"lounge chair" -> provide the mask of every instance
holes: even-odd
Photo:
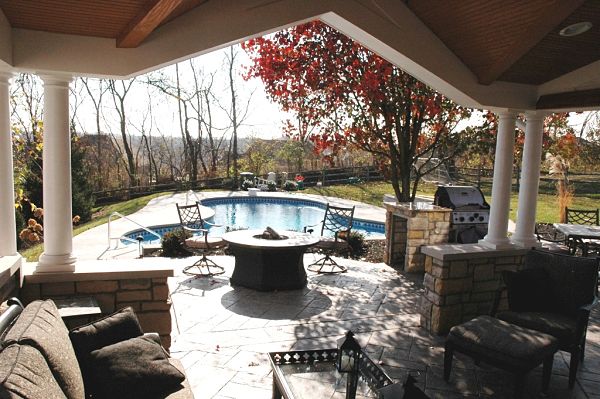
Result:
[[[492,315],[509,323],[535,330],[554,336],[559,340],[559,349],[570,353],[569,387],[573,388],[579,363],[584,357],[587,327],[591,310],[597,304],[598,258],[589,258],[566,255],[537,250],[531,250],[526,254],[523,271],[517,272],[503,271],[503,277],[506,285],[497,292],[493,306]],[[498,312],[501,295],[505,288],[508,292],[508,310]]]

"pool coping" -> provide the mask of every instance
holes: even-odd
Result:
[[[249,192],[241,191],[199,191],[197,192],[182,192],[167,194],[153,199],[143,208],[127,217],[144,226],[156,226],[164,224],[177,224],[179,220],[175,204],[187,202],[190,196],[201,201],[205,199],[223,197],[247,197]],[[73,237],[73,245],[74,255],[80,260],[115,259],[132,259],[136,257],[138,252],[136,246],[125,247],[121,245],[116,248],[108,247],[108,225],[105,223]],[[258,192],[257,196],[305,199],[325,204],[329,203],[340,206],[355,206],[355,219],[385,223],[385,208],[355,201],[332,197],[296,192]],[[124,219],[119,219],[111,221],[111,236],[115,237],[136,229],[134,224]]]

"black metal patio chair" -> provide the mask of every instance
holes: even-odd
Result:
[[[591,225],[600,225],[600,214],[599,209],[592,210],[572,209],[567,207],[565,208],[566,218],[566,223],[570,224]]]
[[[565,207],[566,223],[572,224],[596,226],[600,225],[600,209],[572,209]],[[568,244],[571,248],[573,253],[576,253],[579,248],[583,256],[587,256],[593,252],[600,255],[600,242],[596,240],[575,239],[577,240],[571,240]]]
[[[556,337],[559,341],[559,349],[570,353],[569,389],[573,387],[579,364],[584,358],[587,328],[591,310],[597,304],[598,258],[589,258],[559,254],[538,250],[532,250],[526,253],[523,270],[518,272],[504,271],[503,276],[506,286],[497,291],[491,315],[512,324],[542,332]],[[498,312],[501,297],[504,290],[507,290],[508,309]]]
[[[559,231],[554,227],[552,223],[535,223],[535,234],[538,241],[544,245],[544,249],[553,252],[568,254],[571,253],[567,243],[565,235]]]
[[[315,230],[309,228],[321,225],[320,241],[312,248],[323,251],[324,255],[322,258],[307,266],[308,270],[319,273],[338,273],[347,271],[346,267],[338,264],[330,255],[341,254],[348,255],[352,253],[352,247],[348,242],[353,224],[353,219],[355,207],[341,207],[333,206],[328,203],[326,209],[323,221],[317,224],[304,227],[304,232],[308,232],[312,233]],[[325,235],[328,233],[333,234],[333,236]]]
[[[202,233],[199,235],[194,235],[184,240],[184,247],[191,252],[201,255],[201,259],[183,269],[183,274],[206,277],[223,274],[224,268],[218,265],[206,256],[206,253],[211,250],[222,248],[226,246],[226,242],[220,237],[209,236],[207,227],[214,226],[220,226],[208,222],[201,217],[200,206],[197,201],[195,204],[181,206],[176,203],[181,226],[184,232],[193,233]]]

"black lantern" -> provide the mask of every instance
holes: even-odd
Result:
[[[348,331],[345,336],[338,341],[338,358],[336,364],[337,370],[341,373],[357,372],[359,368],[359,359],[361,351],[361,347],[354,337],[353,331]]]

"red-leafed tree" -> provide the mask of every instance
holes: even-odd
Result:
[[[261,38],[250,40],[242,45],[252,60],[247,77],[259,77],[264,82],[268,95],[285,110],[294,113],[303,129],[294,131],[295,138],[313,141],[317,152],[334,155],[350,146],[356,146],[371,153],[387,167],[398,201],[414,201],[419,179],[440,165],[430,159],[445,160],[456,155],[461,149],[455,128],[459,122],[470,115],[470,110],[459,106],[361,45],[321,22],[310,22]],[[430,162],[416,162],[422,157],[429,158]]]

